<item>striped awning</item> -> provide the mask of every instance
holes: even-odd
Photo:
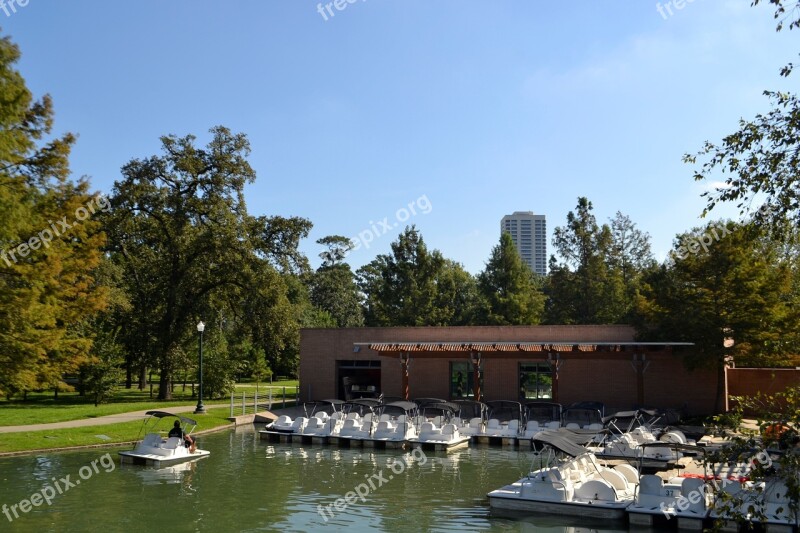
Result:
[[[568,342],[558,341],[556,342],[388,342],[354,343],[355,347],[365,347],[380,353],[422,352],[429,353],[444,352],[448,353],[459,352],[469,353],[474,352],[489,353],[498,352],[618,352],[635,350],[654,351],[664,350],[676,346],[692,346],[693,343],[673,343],[621,342]]]

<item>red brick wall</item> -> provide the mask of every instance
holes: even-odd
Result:
[[[727,371],[728,393],[729,397],[736,396],[753,396],[759,393],[771,395],[785,390],[789,387],[800,385],[800,369],[741,368],[728,368]],[[733,408],[734,404],[729,406]]]
[[[634,329],[628,326],[517,326],[513,327],[448,327],[307,329],[301,331],[300,356],[301,400],[337,397],[336,360],[381,360],[381,389],[386,396],[402,396],[400,363],[396,358],[382,357],[365,347],[354,353],[354,343],[377,342],[459,342],[504,341],[535,342],[539,341],[588,342],[634,342]],[[583,400],[603,401],[610,409],[628,409],[637,403],[636,374],[626,354],[615,360],[597,359],[590,353],[566,356],[559,377],[559,403],[566,404]],[[701,372],[688,373],[683,367],[680,358],[667,353],[647,354],[652,363],[645,374],[645,402],[647,406],[685,408],[693,415],[713,412],[716,377],[715,373]],[[468,360],[468,355],[437,359],[411,355],[409,387],[411,397],[448,397],[449,362]],[[484,354],[484,400],[518,399],[518,362],[544,361],[544,354],[532,353],[520,358],[492,358],[492,354]]]

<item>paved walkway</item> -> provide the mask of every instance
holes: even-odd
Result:
[[[5,433],[12,433],[32,431],[42,431],[58,429],[95,426],[133,421],[142,420],[146,412],[154,410],[160,410],[174,414],[192,412],[196,409],[196,403],[191,405],[156,408],[124,413],[61,422],[10,426],[0,426],[0,434]],[[230,405],[228,402],[223,404],[205,404],[206,408],[217,407],[225,407]]]

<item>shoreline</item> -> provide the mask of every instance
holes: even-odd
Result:
[[[129,446],[137,443],[139,440],[128,441],[109,443],[100,443],[75,446],[52,448],[43,448],[31,450],[25,450],[9,452],[0,452],[0,458],[15,457],[45,453],[57,452],[74,451],[85,449],[90,449],[107,448]],[[198,436],[235,428],[238,426],[234,421],[229,424],[220,426],[197,432],[192,434]]]

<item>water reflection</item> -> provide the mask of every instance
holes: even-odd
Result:
[[[193,490],[192,485],[193,476],[195,471],[204,458],[186,462],[170,466],[158,468],[150,466],[140,466],[128,464],[120,465],[122,469],[129,470],[137,475],[140,479],[143,485],[171,484],[181,484],[188,490]]]
[[[530,465],[530,453],[492,448],[465,448],[450,454],[427,452],[424,456],[389,450],[385,451],[260,443],[257,433],[240,429],[202,437],[202,447],[211,451],[209,458],[159,469],[126,465],[98,475],[53,500],[52,504],[39,506],[10,523],[0,514],[0,531],[137,531],[141,530],[204,531],[367,531],[536,531],[580,533],[592,531],[620,531],[605,524],[586,525],[571,517],[560,518],[498,515],[490,512],[486,492],[520,478]],[[80,468],[108,452],[116,456],[116,450],[105,449],[17,458],[0,459],[0,504],[14,505],[34,493],[53,477],[75,476]],[[355,495],[346,506],[335,507],[349,492]]]

